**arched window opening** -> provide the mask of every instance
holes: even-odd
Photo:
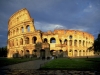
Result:
[[[16,31],[17,35],[19,33],[19,29],[17,27]]]
[[[12,46],[14,46],[14,40],[12,40]]]
[[[74,46],[77,46],[77,40],[74,40]]]
[[[36,44],[37,38],[38,37],[33,37],[32,40],[33,44]]]
[[[15,30],[13,30],[13,35],[15,35]]]
[[[60,38],[59,42],[60,40],[60,44],[62,44],[62,40]]]
[[[23,39],[21,37],[20,41],[20,45],[23,45]]]
[[[79,45],[81,45],[81,40],[79,40]]]
[[[74,56],[77,56],[78,52],[77,54],[77,50],[74,50]]]
[[[81,56],[81,50],[79,50],[79,56]]]
[[[55,38],[51,38],[50,41],[50,43],[56,43],[56,42]]]
[[[83,43],[83,47],[85,43],[85,42],[84,40]]]
[[[26,44],[29,44],[29,39],[30,38],[26,37]]]
[[[28,25],[26,26],[27,32],[30,32],[30,26]]]
[[[72,52],[72,50],[69,50],[69,52]]]
[[[18,47],[18,39],[16,39],[16,44]]]
[[[64,44],[68,45],[67,44],[67,39],[65,39],[64,42]]]
[[[21,32],[23,33],[24,32],[24,28],[22,26],[21,28]]]
[[[30,54],[29,50],[26,50],[26,52],[25,57],[28,58],[29,58]]]
[[[72,46],[72,40],[69,40],[69,45]]]
[[[69,39],[72,39],[72,35],[71,36],[70,34]]]
[[[44,43],[47,43],[48,42],[47,38],[44,38]]]

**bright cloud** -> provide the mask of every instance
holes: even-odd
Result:
[[[62,25],[58,24],[52,24],[40,22],[35,22],[35,25],[36,29],[37,29],[45,31],[52,30],[53,31],[55,29],[66,29],[66,27]]]

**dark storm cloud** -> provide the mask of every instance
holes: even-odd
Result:
[[[36,29],[39,29],[43,31],[52,30],[59,28],[71,29],[75,29],[85,31],[90,33],[95,36],[96,39],[97,35],[100,31],[100,9],[100,0],[0,0],[0,46],[4,46],[6,45],[7,37],[7,24],[10,17],[13,14],[17,11],[23,8],[27,8],[29,11],[32,18],[34,18],[35,22],[35,25]]]

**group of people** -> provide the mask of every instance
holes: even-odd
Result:
[[[41,58],[43,59],[42,60],[48,59],[47,60],[53,59],[57,59],[57,56],[53,57],[55,56],[49,57],[46,58],[45,56]]]

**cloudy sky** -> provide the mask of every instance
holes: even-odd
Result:
[[[8,21],[9,17],[17,11],[23,8],[25,8],[29,11],[32,18],[34,18],[35,24],[35,28],[44,31],[58,29],[72,29],[84,31],[92,34],[96,38],[98,34],[100,31],[100,0],[0,0],[0,47],[5,46],[7,41],[7,31]]]

